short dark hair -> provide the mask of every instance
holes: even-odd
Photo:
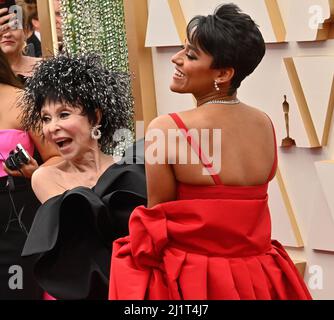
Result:
[[[233,4],[226,4],[217,7],[213,15],[203,16],[195,16],[189,23],[187,27],[187,37],[190,43],[194,44],[213,57],[213,63],[211,67],[215,69],[230,67],[234,68],[235,74],[231,81],[230,94],[234,93],[240,85],[243,79],[252,73],[261,61],[265,53],[265,43],[261,33],[256,24],[249,15],[242,13],[239,7]]]
[[[130,129],[133,118],[133,101],[130,88],[130,77],[127,73],[115,72],[109,70],[104,67],[101,59],[98,55],[92,54],[84,54],[74,55],[62,54],[55,57],[42,61],[35,71],[32,77],[27,80],[24,94],[21,100],[21,106],[23,110],[22,122],[22,126],[27,129],[33,129],[39,132],[42,128],[41,115],[41,110],[44,105],[49,102],[62,103],[81,109],[83,115],[87,115],[89,121],[92,125],[96,125],[96,110],[100,110],[102,116],[100,125],[102,134],[100,141],[102,151],[107,152],[112,148],[116,146],[113,135],[119,129]]]

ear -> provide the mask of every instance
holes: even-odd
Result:
[[[31,22],[33,26],[33,29],[39,31],[40,25],[40,23],[38,19],[32,19]]]
[[[100,123],[102,118],[102,114],[101,110],[97,108],[98,109],[95,109],[96,118],[96,122],[95,125],[101,124]]]
[[[219,73],[217,77],[216,78],[218,84],[223,84],[231,82],[232,78],[234,77],[235,71],[233,67],[226,67],[228,68],[223,68],[219,70]]]

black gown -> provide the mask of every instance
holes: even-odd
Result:
[[[143,157],[137,153],[129,153],[125,156],[126,163],[121,164],[117,163],[112,165],[102,174],[94,188],[78,187],[67,191],[46,201],[38,210],[23,250],[22,256],[38,255],[34,270],[35,277],[42,288],[57,299],[108,299],[108,290],[112,244],[114,240],[128,234],[128,223],[129,217],[134,208],[140,205],[146,205],[146,188],[144,164]],[[129,160],[135,163],[129,164]]]
[[[27,238],[26,232],[28,232],[40,203],[36,197],[31,187],[30,179],[15,177],[11,178],[11,188],[7,186],[8,177],[4,176],[0,178],[0,300],[40,300],[43,296],[43,291],[37,283],[33,275],[33,266],[35,261],[35,257],[31,257],[23,259],[21,256],[22,249]],[[34,148],[34,157],[40,165],[43,162],[36,148]],[[21,75],[17,75],[18,79],[24,85],[28,77]],[[19,220],[16,215],[20,215]],[[15,144],[13,144],[13,149],[15,148]]]
[[[43,291],[36,282],[33,273],[33,268],[35,257],[29,257],[27,260],[21,257],[22,249],[27,238],[26,232],[29,230],[40,203],[32,191],[30,181],[23,178],[13,178],[12,187],[13,190],[9,192],[7,185],[7,176],[0,178],[0,300],[37,300],[41,299],[43,295]],[[14,283],[14,287],[10,285]]]

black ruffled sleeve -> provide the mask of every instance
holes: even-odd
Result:
[[[143,159],[138,153],[130,152],[125,157],[125,163],[111,165],[100,178],[94,188],[78,187],[50,199],[43,204],[37,212],[22,253],[23,256],[38,254],[38,258],[34,268],[36,279],[44,290],[56,298],[61,299],[107,299],[109,279],[111,251],[113,240],[128,234],[128,223],[129,217],[134,208],[140,205],[146,205],[146,192],[145,173]]]

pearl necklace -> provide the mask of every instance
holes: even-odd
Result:
[[[227,100],[221,99],[210,100],[210,101],[203,103],[206,104],[230,104],[232,105],[240,103],[239,99],[236,98],[236,99]]]

